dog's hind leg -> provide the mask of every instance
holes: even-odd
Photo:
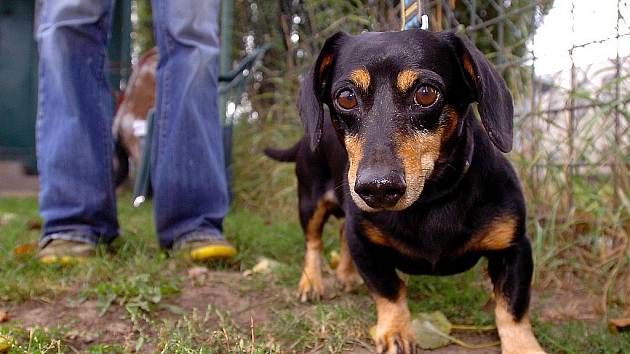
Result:
[[[533,265],[530,242],[523,236],[517,243],[488,257],[489,261],[489,273],[493,283],[496,300],[495,319],[501,341],[502,354],[541,354],[545,353],[538,343],[532,331],[527,312],[529,304],[531,282],[533,270]]]
[[[338,281],[347,292],[354,290],[354,288],[364,282],[358,273],[351,257],[351,256],[345,235],[345,221],[341,226],[339,231],[340,239],[340,259],[339,264],[336,270],[336,276]]]
[[[299,297],[302,302],[309,300],[317,300],[321,298],[324,292],[324,287],[321,268],[321,256],[323,249],[322,233],[324,225],[333,210],[337,205],[333,193],[324,193],[315,201],[300,197],[300,216],[301,222],[305,235],[305,258],[304,267],[299,284]]]

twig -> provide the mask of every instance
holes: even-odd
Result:
[[[229,337],[226,330],[225,331],[225,327],[222,327],[222,331],[225,337],[226,341],[227,352],[231,352],[230,348]]]
[[[453,324],[451,329],[465,331],[471,330],[469,331],[489,331],[496,330],[496,326],[494,325],[477,326],[473,325],[463,325]]]
[[[255,338],[254,331],[254,327],[253,316],[250,316],[250,320],[251,338],[251,347],[250,353],[254,354]]]

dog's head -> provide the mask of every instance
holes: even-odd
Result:
[[[352,36],[339,32],[327,40],[312,71],[301,88],[299,103],[301,114],[312,150],[316,148],[322,135],[324,112],[324,105],[328,106],[337,133],[348,154],[349,162],[348,180],[350,192],[356,205],[366,211],[406,209],[418,199],[440,156],[447,156],[461,132],[465,113],[472,102],[477,102],[482,122],[491,140],[497,148],[504,152],[511,150],[513,110],[512,99],[504,81],[491,64],[470,42],[451,33],[436,33],[420,30],[411,30],[400,32],[368,33]]]

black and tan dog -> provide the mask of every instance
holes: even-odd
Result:
[[[327,40],[312,71],[302,86],[298,102],[306,136],[289,150],[267,150],[268,155],[280,160],[295,160],[299,184],[300,217],[306,236],[305,270],[299,287],[303,296],[321,294],[320,254],[322,225],[329,215],[345,216],[345,236],[352,259],[375,301],[377,311],[376,344],[378,353],[411,353],[416,351],[410,325],[406,286],[396,273],[447,275],[462,272],[474,266],[482,256],[487,258],[489,274],[494,286],[496,302],[495,315],[503,353],[543,353],[532,332],[527,313],[533,267],[531,249],[525,228],[526,209],[517,177],[503,153],[512,149],[513,103],[505,82],[483,55],[470,42],[451,33],[435,33],[419,30],[366,34],[355,36],[339,33]],[[337,273],[345,285],[356,281],[350,259],[342,254],[342,270]],[[471,105],[477,102],[480,121]]]

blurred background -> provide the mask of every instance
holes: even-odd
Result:
[[[630,292],[629,249],[630,217],[630,2],[623,0],[582,1],[578,0],[438,0],[424,2],[433,31],[454,30],[467,35],[496,65],[508,83],[515,99],[515,146],[509,157],[518,171],[528,203],[530,235],[533,241],[537,267],[536,282],[541,287],[580,289],[597,294],[599,311],[629,314]],[[231,151],[231,170],[234,208],[252,209],[261,214],[284,214],[294,218],[297,198],[293,165],[274,163],[260,153],[266,146],[285,147],[292,145],[303,133],[295,105],[296,93],[301,79],[316,57],[324,40],[335,32],[390,31],[400,29],[400,2],[396,0],[227,0],[223,3],[222,26],[222,74],[226,73],[267,44],[270,49],[257,57],[254,63],[223,83],[222,107]],[[33,35],[36,1],[4,0],[0,3],[0,161],[0,196],[36,193],[34,150],[37,54]],[[110,48],[113,103],[118,102],[128,84],[132,69],[154,44],[150,0],[118,0]]]

